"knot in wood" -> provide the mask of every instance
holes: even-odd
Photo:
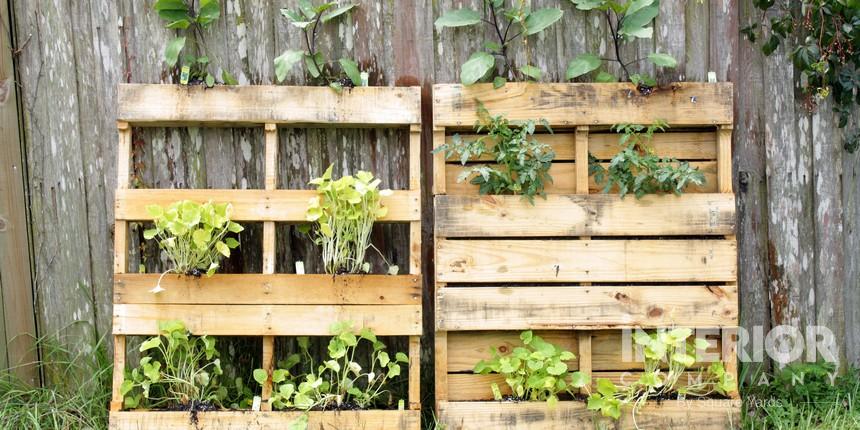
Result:
[[[4,232],[8,229],[7,228],[8,223],[6,219],[1,216],[0,217],[0,232]]]

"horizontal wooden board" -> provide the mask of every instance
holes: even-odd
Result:
[[[448,385],[448,401],[471,401],[494,400],[491,384],[496,383],[503,395],[511,395],[512,390],[505,382],[504,376],[499,374],[491,374],[485,375],[468,373],[458,374],[449,373],[447,377]],[[605,371],[592,373],[592,386],[596,385],[598,378],[605,378],[617,385],[625,385],[633,383],[640,377],[641,371]],[[694,382],[698,380],[699,371],[688,371],[683,374],[678,382],[680,386],[687,386],[689,381]]]
[[[657,88],[652,95],[642,96],[630,83],[558,83],[550,84],[528,83],[508,83],[502,88],[494,89],[492,84],[479,84],[468,86],[457,84],[438,84],[433,86],[433,101],[434,127],[472,127],[478,119],[476,110],[481,102],[492,115],[505,115],[508,120],[519,121],[546,119],[553,127],[571,127],[579,125],[612,125],[622,121],[627,123],[650,124],[657,120],[663,120],[672,125],[704,125],[731,124],[733,116],[733,88],[731,83],[677,83],[665,88]]]
[[[508,353],[521,344],[519,331],[476,331],[464,332],[447,332],[447,371],[453,373],[471,372],[478,361],[491,358],[490,347],[496,348],[503,354]],[[622,354],[622,330],[598,330],[591,333],[592,349],[592,367],[594,371],[642,370],[642,364],[633,354],[626,359]],[[535,334],[564,349],[578,355],[578,332],[566,330],[543,331],[537,330]],[[709,354],[702,357],[712,359],[704,363],[720,361],[721,343],[718,334],[705,336],[711,343],[711,347],[705,351]],[[568,362],[572,369],[578,367],[578,358]],[[698,368],[701,364],[696,364],[690,368]]]
[[[142,430],[146,429],[175,430],[283,430],[292,422],[305,413],[296,411],[282,412],[259,412],[235,411],[199,412],[197,416],[199,421],[197,427],[189,421],[189,412],[136,411],[110,412],[110,430]],[[367,411],[351,411],[309,412],[307,429],[325,429],[334,428],[342,430],[364,430],[369,429],[392,430],[420,430],[420,411],[389,411],[369,410]]]
[[[676,326],[695,328],[736,326],[738,322],[738,303],[737,286],[623,286],[527,287],[445,287],[437,291],[436,329],[444,331],[471,330],[585,329],[626,328],[654,328]]]
[[[231,203],[233,207],[233,221],[244,221],[306,222],[305,213],[310,199],[318,194],[313,190],[227,190],[205,189],[117,189],[115,201],[115,216],[116,220],[140,221],[151,220],[152,216],[147,212],[146,207],[155,204],[165,207],[179,200],[191,200],[199,202],[211,201],[221,203]],[[379,222],[399,222],[420,221],[420,192],[397,190],[390,196],[382,198],[382,204],[388,208],[388,214]]]
[[[715,240],[462,240],[439,239],[436,245],[436,281],[444,283],[463,283],[560,282],[735,282],[737,275],[737,247],[735,239]]]
[[[344,275],[310,274],[306,275],[284,274],[217,274],[210,277],[194,277],[174,275],[166,275],[160,285],[166,290],[157,294],[149,292],[158,282],[159,274],[116,274],[114,284],[114,304],[253,304],[306,305],[324,304],[347,305],[408,305],[421,303],[421,280],[419,275]]]
[[[622,197],[606,194],[582,195],[571,194],[567,195],[549,195],[546,200],[538,200],[532,205],[518,196],[458,196],[442,195],[434,197],[436,235],[440,237],[495,237],[603,236],[732,235],[735,230],[735,198],[733,194],[716,194],[652,195],[637,199],[632,196]]]
[[[377,335],[390,336],[401,336],[422,335],[421,305],[350,305],[346,306],[332,305],[208,305],[114,304],[113,309],[113,333],[119,335],[156,335],[158,321],[173,320],[183,321],[190,332],[197,335],[278,336],[328,336],[332,322],[351,321],[356,329],[371,328]]]
[[[657,155],[682,160],[710,161],[717,159],[716,146],[716,131],[708,132],[668,132],[655,134],[649,144]],[[556,154],[554,161],[575,161],[575,135],[571,133],[556,133],[554,134],[538,134],[533,137],[539,142],[549,145]],[[588,137],[588,151],[599,160],[608,160],[615,156],[620,150],[619,139],[621,135],[614,133],[590,133]],[[488,153],[483,156],[471,158],[470,161],[488,161],[493,159]],[[461,138],[466,141],[477,139],[479,135],[469,134],[461,134]],[[460,162],[459,158],[455,154],[447,160],[451,162]],[[486,139],[488,149],[494,146],[494,140]],[[454,135],[448,135],[445,143],[451,143]]]
[[[559,402],[552,410],[544,402],[442,402],[438,405],[440,422],[449,430],[482,430],[486,429],[509,430],[588,430],[601,428],[621,430],[644,429],[672,429],[725,430],[739,427],[741,405],[740,401],[685,400],[677,401],[648,402],[635,413],[635,422],[630,407],[624,408],[620,421],[615,421],[588,410],[584,402],[570,401]]]
[[[545,184],[545,193],[550,194],[572,194],[576,192],[575,163],[553,163],[548,171],[554,181]],[[462,182],[458,180],[464,167],[458,164],[448,164],[446,168],[446,192],[450,195],[478,195],[478,186],[469,183],[474,174]],[[685,188],[685,193],[716,193],[718,189],[716,172],[717,164],[711,160],[703,162],[690,162],[691,167],[698,167],[705,176],[705,183],[701,185],[692,185]],[[589,192],[593,194],[602,193],[606,183],[597,184],[593,176],[589,180]],[[609,163],[600,163],[606,168]]]
[[[244,125],[262,125],[267,123],[299,125],[348,126],[395,126],[421,123],[421,87],[359,87],[338,93],[326,87],[268,86],[263,85],[241,86],[218,86],[208,89],[201,86],[186,86],[154,84],[120,84],[118,88],[118,106],[117,119],[137,126],[202,125],[217,127]]]

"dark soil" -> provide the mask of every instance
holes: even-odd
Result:
[[[186,404],[182,404],[165,409],[171,411],[189,411],[189,423],[198,429],[199,420],[198,413],[218,410],[220,409],[210,402],[201,402],[193,401]]]
[[[358,83],[354,83],[351,79],[347,77],[344,77],[334,82],[341,84],[340,85],[344,88],[347,89],[351,89],[355,87]]]
[[[325,411],[343,411],[362,410],[359,406],[353,402],[347,402],[340,405],[331,405],[327,407],[323,407],[315,408],[312,410]]]
[[[200,278],[205,273],[199,269],[195,268],[196,269],[191,269],[190,271],[186,272],[186,275],[191,277]]]

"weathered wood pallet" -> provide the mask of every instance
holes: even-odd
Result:
[[[457,180],[462,168],[460,161],[438,152],[434,157],[436,352],[436,406],[441,421],[451,429],[489,428],[522,429],[590,428],[600,420],[580,402],[564,402],[553,412],[541,404],[492,402],[491,383],[497,382],[504,395],[509,390],[500,375],[476,375],[471,372],[478,360],[489,358],[489,347],[509,350],[519,344],[518,331],[530,329],[577,354],[568,366],[619,383],[635,379],[643,364],[622,354],[622,330],[681,326],[711,331],[709,356],[693,369],[722,360],[730,373],[737,374],[734,337],[738,320],[737,249],[735,238],[735,202],[731,184],[732,84],[674,84],[644,98],[630,84],[523,84],[508,84],[496,91],[489,85],[434,85],[434,148],[450,141],[455,133],[472,133],[479,101],[493,115],[503,114],[512,121],[547,119],[556,133],[536,136],[556,152],[546,199],[536,198],[534,206],[517,196],[480,196],[476,186]],[[650,124],[661,118],[672,127],[651,141],[658,155],[688,162],[704,171],[707,183],[681,194],[621,198],[613,189],[606,195],[588,174],[588,155],[605,164],[618,152],[618,135],[609,129],[615,122]],[[729,422],[737,422],[738,406],[706,401],[651,404],[637,414],[637,421],[659,428],[726,428]],[[626,413],[617,428],[632,428],[631,417]],[[471,165],[492,161],[486,159],[469,159]]]
[[[191,429],[187,413],[147,411],[123,411],[120,391],[126,360],[126,335],[157,335],[157,321],[176,319],[183,320],[194,335],[262,336],[262,363],[271,375],[261,392],[264,410],[271,395],[275,336],[328,336],[331,323],[350,320],[358,327],[369,327],[382,336],[409,336],[408,411],[311,412],[311,427],[406,429],[420,428],[420,337],[422,333],[420,144],[421,88],[358,88],[338,94],[328,88],[306,87],[258,86],[204,88],[166,85],[121,84],[118,91],[119,158],[115,211],[115,269],[113,329],[115,347],[111,425],[115,429],[159,428],[164,429]],[[398,190],[382,201],[389,210],[380,223],[409,223],[410,249],[408,274],[395,276],[361,275],[275,274],[276,223],[304,223],[306,204],[315,191],[278,189],[278,127],[397,127],[409,129],[409,190]],[[161,285],[167,290],[157,296],[149,293],[159,275],[128,273],[128,222],[152,220],[145,208],[151,204],[165,205],[184,199],[233,203],[235,221],[263,223],[263,274],[217,274],[209,278],[166,276]],[[265,129],[265,189],[252,190],[180,190],[130,189],[131,128],[161,126],[260,127]],[[225,412],[200,413],[200,429],[257,429],[282,428],[302,413],[298,412]]]

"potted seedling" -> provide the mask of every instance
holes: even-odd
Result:
[[[231,255],[231,250],[239,246],[238,240],[233,237],[227,237],[228,233],[240,233],[244,227],[230,220],[232,213],[232,205],[227,203],[218,204],[210,202],[202,204],[187,200],[175,202],[166,208],[156,205],[147,205],[147,211],[154,221],[154,227],[144,231],[144,239],[149,240],[156,240],[159,247],[167,258],[171,267],[162,273],[156,286],[150,291],[157,294],[165,290],[161,285],[162,278],[169,273],[198,277],[203,275],[212,276],[219,268],[221,259]]]
[[[311,223],[300,227],[303,232],[310,234],[315,243],[321,246],[323,262],[326,274],[344,274],[369,273],[371,264],[365,260],[366,251],[372,248],[381,256],[389,268],[388,273],[396,276],[399,270],[398,266],[390,264],[370,241],[370,237],[375,220],[385,216],[389,210],[381,204],[381,197],[392,195],[391,190],[379,190],[380,180],[375,178],[372,173],[361,171],[354,176],[344,176],[336,180],[332,178],[333,165],[330,165],[321,177],[313,179],[309,184],[317,186],[317,196],[310,199],[305,218]]]

